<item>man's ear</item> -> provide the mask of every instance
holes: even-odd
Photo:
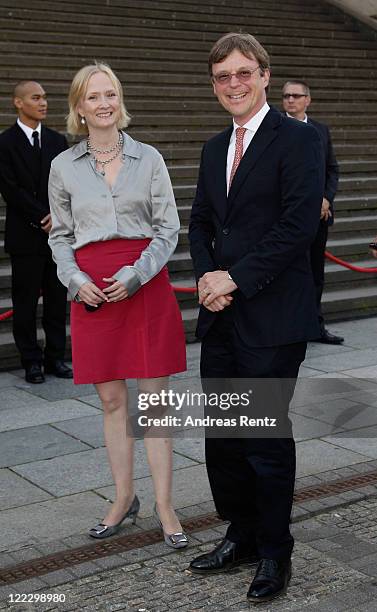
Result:
[[[264,69],[260,77],[264,79],[264,82],[265,88],[269,85],[270,77],[271,76],[270,71],[269,69]]]
[[[16,97],[13,99],[13,103],[15,107],[17,110],[22,109],[23,103],[22,98],[18,97]]]

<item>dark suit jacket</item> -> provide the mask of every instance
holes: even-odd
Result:
[[[308,250],[317,232],[324,187],[322,152],[319,136],[314,128],[283,116],[271,107],[245,153],[234,178],[228,198],[226,192],[226,167],[228,146],[233,127],[229,128],[207,142],[203,148],[197,190],[192,211],[189,234],[196,278],[200,278],[205,272],[219,269],[228,270],[239,288],[233,294],[233,320],[238,332],[250,346],[258,347],[283,345],[318,337],[319,333],[314,286],[310,266]],[[203,338],[217,315],[201,306],[196,335]]]
[[[52,159],[68,147],[65,137],[57,132],[42,126],[41,139],[42,145],[40,170],[37,171],[35,154],[26,136],[17,123],[0,134],[0,191],[7,205],[5,233],[5,251],[13,255],[49,253],[48,236],[40,227],[40,220],[49,213],[48,192],[48,179]]]
[[[321,139],[324,151],[325,167],[325,185],[324,196],[330,203],[330,208],[332,215],[327,221],[327,225],[332,225],[334,221],[334,209],[333,202],[336,194],[339,176],[339,167],[334,153],[329,129],[327,125],[318,122],[308,117],[308,124],[313,126],[318,132]]]

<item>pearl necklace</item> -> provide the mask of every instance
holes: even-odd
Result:
[[[114,145],[109,149],[102,150],[94,147],[91,142],[90,137],[91,136],[88,136],[87,143],[87,147],[90,152],[93,152],[103,154],[111,153],[117,149],[120,145],[121,144],[123,144],[123,135],[121,131],[119,131],[118,134],[118,140],[115,145]]]
[[[95,149],[90,143],[89,137],[87,141],[87,146],[88,152],[92,154],[94,161],[98,164],[102,166],[101,176],[105,176],[105,169],[106,165],[110,163],[118,157],[123,148],[123,134],[119,131],[119,138],[117,144],[109,150],[103,150]],[[112,152],[116,151],[114,155],[107,159],[101,160],[96,157],[94,153],[95,152],[103,154]]]

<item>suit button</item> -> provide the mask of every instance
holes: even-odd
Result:
[[[263,289],[263,285],[259,283],[257,286],[258,291],[259,290],[262,290]]]
[[[230,232],[230,230],[227,226],[225,229],[224,227],[222,231],[223,235],[228,236]]]

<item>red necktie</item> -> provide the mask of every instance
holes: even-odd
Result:
[[[231,171],[229,185],[229,190],[232,183],[235,174],[242,158],[243,154],[243,141],[244,135],[247,130],[246,128],[238,127],[236,130],[236,137],[235,154]]]

